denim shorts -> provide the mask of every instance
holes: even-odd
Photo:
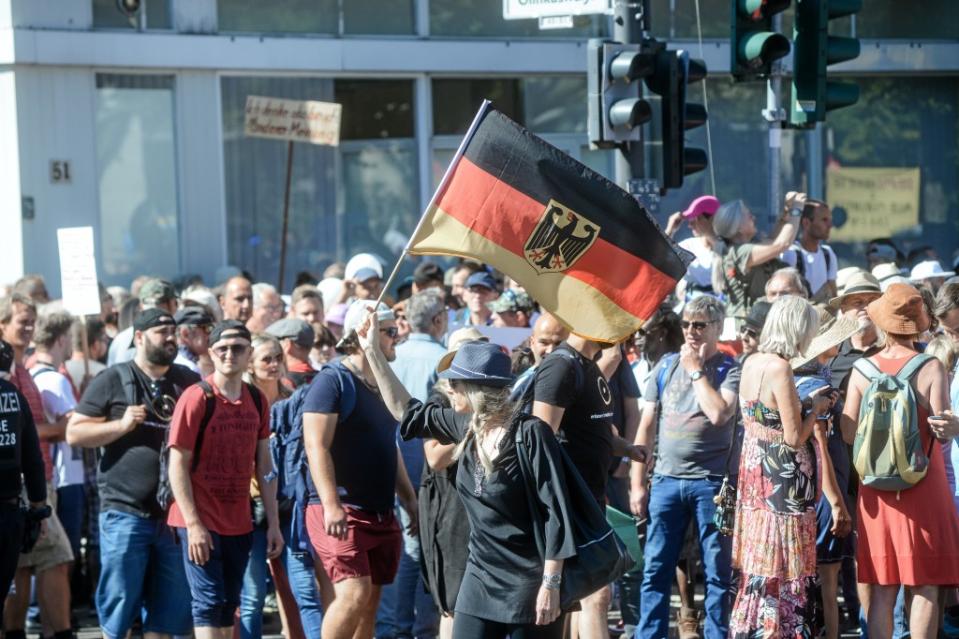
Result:
[[[189,635],[192,631],[189,588],[173,532],[162,520],[142,517],[114,510],[100,512],[99,526],[101,571],[96,594],[96,605],[103,634],[110,639],[124,637],[143,610],[143,631],[175,635]]]
[[[186,528],[176,528],[181,549],[182,561],[192,596],[192,614],[194,627],[226,628],[233,626],[235,613],[239,604],[244,575],[250,558],[253,532],[241,535],[221,535],[210,530],[213,546],[208,561],[202,566],[193,563],[189,557],[188,535]]]

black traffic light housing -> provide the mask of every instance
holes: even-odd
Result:
[[[773,61],[784,57],[790,53],[790,43],[787,37],[773,30],[773,17],[789,8],[791,0],[730,0],[732,12],[731,21],[731,73],[736,81],[743,81],[769,78]]]
[[[652,118],[651,106],[642,96],[642,80],[654,70],[654,59],[652,55],[642,50],[640,44],[626,44],[610,42],[590,41],[588,51],[588,132],[591,143],[598,148],[612,148],[621,147],[627,143],[641,141],[640,127]]]

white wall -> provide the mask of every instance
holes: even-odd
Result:
[[[23,274],[23,244],[21,240],[21,210],[20,171],[18,154],[17,91],[14,72],[9,70],[0,72],[0,149],[4,149],[0,156],[0,226],[3,230],[3,235],[0,241],[0,285],[11,283]]]
[[[0,9],[0,16],[4,13],[10,16],[12,26],[43,29],[89,29],[92,25],[92,0],[5,0],[1,3],[10,8],[5,12]]]

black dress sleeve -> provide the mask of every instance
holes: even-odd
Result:
[[[468,417],[457,413],[451,408],[444,408],[440,404],[432,402],[423,403],[416,399],[410,399],[400,425],[400,435],[405,441],[416,437],[425,438],[433,438],[445,445],[459,442],[463,437],[468,424]]]
[[[24,396],[19,395],[20,406],[24,408],[21,412],[21,467],[28,498],[30,502],[45,502],[47,498],[47,493],[43,459],[41,453],[38,435],[34,419]]]
[[[524,442],[528,448],[536,491],[536,498],[543,514],[545,550],[545,559],[565,559],[576,555],[576,549],[565,477],[564,464],[559,443],[548,424],[536,418],[530,418],[524,425]]]

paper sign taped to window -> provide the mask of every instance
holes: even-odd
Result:
[[[61,277],[62,302],[65,310],[74,316],[99,315],[101,311],[94,247],[93,227],[81,227],[59,228],[57,232]]]
[[[249,137],[259,137],[324,145],[338,146],[342,108],[340,104],[315,101],[301,101],[249,95],[246,102],[244,134]]]
[[[837,241],[866,241],[881,237],[889,237],[919,224],[920,168],[856,168],[836,167],[827,169],[827,201],[832,208],[844,207],[849,215],[843,228],[834,228],[829,239]]]

